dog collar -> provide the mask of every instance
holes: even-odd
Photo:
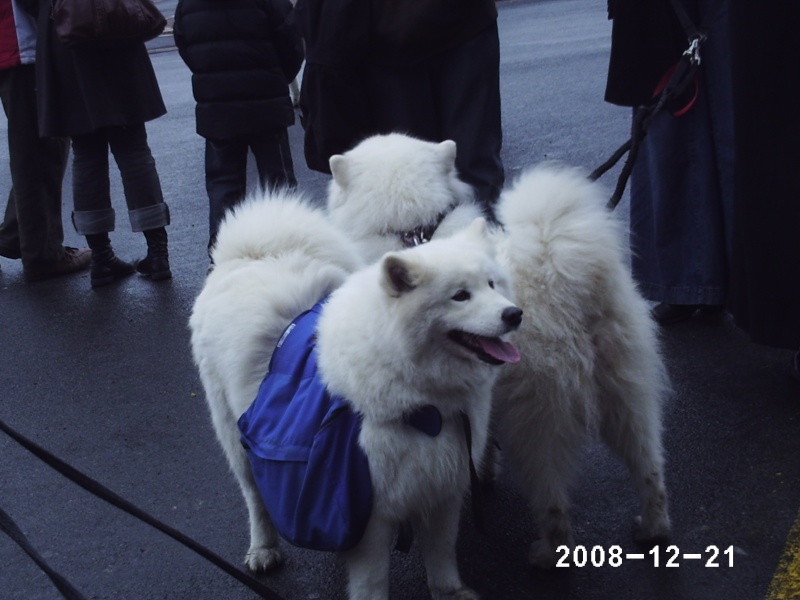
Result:
[[[425,405],[408,414],[404,415],[403,422],[431,437],[435,437],[441,432],[442,426],[442,417],[440,412],[434,405]]]
[[[446,216],[452,212],[456,207],[458,203],[452,203],[443,211],[439,213],[432,224],[419,226],[411,230],[397,233],[404,247],[409,248],[414,247],[429,242],[432,238],[436,230]]]

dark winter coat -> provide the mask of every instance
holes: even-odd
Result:
[[[734,188],[734,225],[729,307],[737,324],[745,330],[755,342],[796,351],[800,348],[800,178],[796,175],[800,162],[800,116],[794,91],[800,78],[800,43],[796,30],[800,17],[800,4],[783,0],[764,0],[756,5],[749,0],[731,0],[730,7],[736,170]]]
[[[175,14],[174,37],[181,56],[192,72],[192,90],[197,103],[196,114],[197,134],[210,139],[224,139],[265,136],[294,124],[294,111],[288,89],[289,83],[296,77],[303,60],[302,40],[291,15],[292,7],[289,0],[179,0]]]
[[[497,14],[495,0],[372,0],[372,47],[369,55],[371,63],[378,65],[405,66],[415,64],[457,47],[490,27],[496,22]]]
[[[613,19],[610,57],[605,98],[607,102],[624,106],[637,106],[648,103],[652,98],[655,88],[667,70],[677,63],[688,44],[686,35],[669,0],[609,0],[609,17]]]
[[[155,119],[165,114],[166,110],[152,64],[144,43],[134,43],[111,47],[84,46],[67,48],[56,37],[51,15],[51,0],[40,0],[38,22],[39,31],[36,58],[37,95],[40,133],[45,136],[62,137],[86,134],[103,127],[139,124]]]
[[[375,133],[370,114],[369,92],[365,84],[365,69],[374,69],[411,67],[439,54],[453,49],[496,24],[497,12],[494,0],[298,0],[295,12],[306,46],[306,60],[300,101],[305,132],[305,159],[311,169],[329,173],[329,156],[349,150],[366,136]]]

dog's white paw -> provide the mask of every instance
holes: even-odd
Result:
[[[671,531],[671,526],[669,518],[666,514],[661,513],[645,522],[641,515],[634,518],[633,531],[633,536],[635,541],[644,543],[664,541],[669,538]]]
[[[256,573],[268,571],[277,567],[283,563],[283,556],[279,548],[259,547],[249,549],[245,557],[245,564],[249,570]]]
[[[574,549],[575,543],[570,522],[566,510],[553,508],[548,511],[546,521],[540,531],[540,537],[531,543],[528,555],[528,561],[534,567],[544,569],[554,568],[559,558],[559,548],[565,546],[569,548],[570,552]]]

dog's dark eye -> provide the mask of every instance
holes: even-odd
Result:
[[[495,287],[495,282],[493,280],[489,280],[488,284],[491,289],[494,289]]]
[[[459,290],[451,299],[458,302],[463,302],[468,300],[472,297],[469,291],[463,290]]]

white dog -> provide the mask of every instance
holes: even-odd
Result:
[[[520,360],[515,348],[500,338],[518,327],[522,312],[508,300],[508,278],[494,259],[485,222],[480,218],[458,235],[414,249],[389,253],[374,265],[357,271],[360,261],[352,244],[321,212],[308,207],[287,192],[245,202],[224,219],[213,254],[215,266],[196,301],[190,321],[193,353],[204,386],[216,433],[242,489],[249,510],[251,543],[245,562],[255,572],[268,569],[282,561],[276,528],[260,497],[236,423],[256,397],[279,338],[282,345],[294,330],[286,326],[328,294],[315,332],[319,375],[330,393],[344,398],[362,422],[358,444],[368,460],[373,493],[372,509],[359,542],[343,554],[347,566],[350,599],[372,600],[389,598],[389,556],[393,535],[401,523],[410,524],[420,545],[432,598],[474,599],[478,597],[461,582],[456,563],[455,548],[461,503],[470,478],[467,438],[462,412],[469,417],[473,461],[479,465],[486,445],[492,389],[500,370],[495,365]],[[440,417],[438,431],[425,431],[411,425],[410,415],[430,405]]]
[[[543,165],[526,172],[499,200],[498,215],[504,226],[495,232],[500,261],[512,276],[515,303],[526,312],[525,324],[512,336],[524,355],[521,363],[505,368],[495,391],[494,432],[510,466],[532,507],[540,536],[531,546],[528,560],[537,567],[554,566],[558,545],[574,546],[569,514],[568,493],[576,478],[583,448],[596,432],[628,466],[638,490],[642,511],[636,522],[635,538],[642,541],[666,537],[670,527],[664,477],[660,405],[667,381],[647,303],[639,295],[627,269],[621,235],[596,186],[574,169]],[[328,206],[332,221],[359,245],[363,258],[369,261],[392,249],[452,234],[480,214],[469,187],[457,178],[454,142],[429,143],[398,134],[371,137],[346,154],[332,156]]]

